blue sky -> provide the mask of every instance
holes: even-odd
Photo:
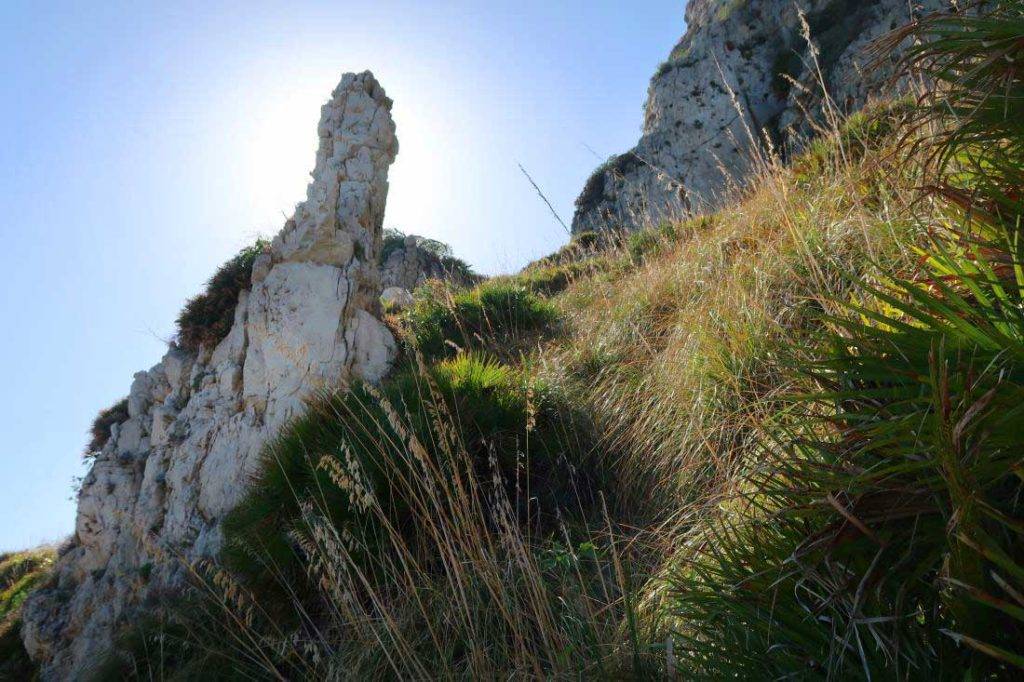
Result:
[[[8,2],[0,10],[0,198],[4,212],[0,269],[6,284],[0,291],[0,363],[5,381],[0,398],[0,552],[61,538],[73,529],[72,477],[83,473],[81,453],[92,416],[127,393],[133,373],[158,362],[184,299],[198,292],[213,269],[258,235],[275,233],[303,193],[313,161],[319,107],[345,71],[373,70],[393,100],[401,151],[394,167],[385,225],[441,239],[484,274],[513,270],[563,244],[567,237],[516,167],[523,163],[568,222],[573,201],[600,158],[629,148],[638,136],[648,79],[684,31],[684,1],[515,1],[335,0],[328,2],[74,3]]]

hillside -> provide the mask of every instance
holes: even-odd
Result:
[[[1024,573],[1021,436],[1024,431],[1024,251],[1019,233],[1022,212],[1024,4],[1013,0],[976,14],[934,15],[890,35],[875,47],[914,88],[898,99],[875,98],[858,114],[838,113],[798,150],[758,153],[744,170],[748,178],[716,209],[575,233],[569,245],[512,275],[479,279],[442,244],[381,231],[388,168],[396,149],[389,100],[371,74],[347,75],[323,111],[317,166],[307,198],[272,242],[257,244],[227,263],[181,314],[178,340],[158,366],[137,376],[128,399],[99,415],[89,449],[94,469],[82,487],[77,533],[55,559],[41,553],[7,583],[41,585],[22,607],[25,652],[3,639],[7,659],[25,676],[30,653],[44,678],[109,679],[1013,679],[1024,666]],[[710,3],[693,2],[690,17],[707,19]],[[412,294],[380,298],[384,283]]]

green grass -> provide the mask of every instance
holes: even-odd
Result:
[[[21,639],[21,626],[20,613],[22,604],[32,590],[43,583],[48,577],[55,555],[49,548],[15,553],[0,554],[0,679],[23,680],[36,679],[36,668],[24,649]]]
[[[260,475],[249,494],[225,522],[230,568],[267,596],[285,575],[290,590],[299,590],[305,564],[299,536],[308,535],[306,501],[334,525],[355,537],[368,562],[378,555],[381,531],[360,514],[373,498],[389,511],[387,523],[413,534],[411,501],[392,495],[393,478],[415,476],[424,459],[445,471],[450,465],[452,449],[467,453],[475,476],[487,481],[497,475],[517,506],[527,494],[531,501],[516,509],[516,518],[535,527],[551,527],[556,514],[572,515],[593,498],[594,473],[588,465],[586,447],[577,440],[582,422],[547,386],[523,372],[482,356],[460,355],[427,368],[408,367],[386,381],[379,392],[363,384],[350,392],[322,396],[266,450]],[[448,416],[454,429],[439,432],[438,424]],[[423,451],[409,452],[410,436],[423,445]],[[260,547],[254,561],[252,547]]]
[[[415,292],[416,302],[406,314],[415,347],[427,358],[453,357],[459,350],[478,348],[492,349],[497,345],[511,345],[551,326],[558,315],[552,305],[526,287],[514,282],[490,280],[468,290],[453,290],[442,285],[426,286]]]

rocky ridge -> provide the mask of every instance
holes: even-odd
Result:
[[[690,0],[686,9],[686,33],[651,80],[640,141],[631,151],[615,156],[595,171],[577,200],[572,233],[613,229],[633,230],[720,206],[730,190],[743,185],[754,169],[754,160],[770,146],[783,152],[798,146],[811,130],[810,119],[821,118],[823,82],[835,109],[845,113],[858,109],[891,78],[889,64],[867,68],[873,57],[863,49],[873,40],[922,13],[950,9],[950,0]],[[804,36],[804,18],[817,52],[816,60]]]
[[[253,267],[251,289],[240,294],[230,333],[218,345],[192,353],[173,346],[155,367],[135,375],[128,399],[128,419],[111,427],[111,435],[81,485],[75,533],[58,560],[52,583],[25,602],[23,639],[29,654],[41,663],[44,679],[76,679],[109,645],[117,626],[181,588],[190,563],[216,555],[221,543],[220,520],[236,504],[263,445],[303,406],[303,400],[320,387],[343,385],[352,379],[378,380],[387,373],[395,353],[395,340],[378,318],[381,283],[378,265],[389,168],[398,151],[390,101],[371,73],[346,74],[322,109],[315,168],[306,198]]]

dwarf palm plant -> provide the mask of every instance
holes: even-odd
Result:
[[[671,583],[683,669],[698,677],[729,678],[740,676],[919,679],[926,674],[944,679],[995,679],[1024,670],[1024,455],[1024,261],[1021,241],[1024,91],[1019,65],[1024,57],[1024,2],[1003,2],[989,15],[932,16],[891,36],[888,45],[918,38],[903,64],[934,86],[917,107],[918,135],[934,180],[921,199],[937,206],[942,219],[929,223],[930,238],[920,252],[920,272],[882,273],[872,281],[850,279],[855,292],[826,323],[824,338],[801,359],[801,368],[819,382],[820,391],[803,399],[781,421],[779,441],[765,444],[763,459],[746,480],[743,513],[728,515],[690,538],[695,558],[677,566]]]

